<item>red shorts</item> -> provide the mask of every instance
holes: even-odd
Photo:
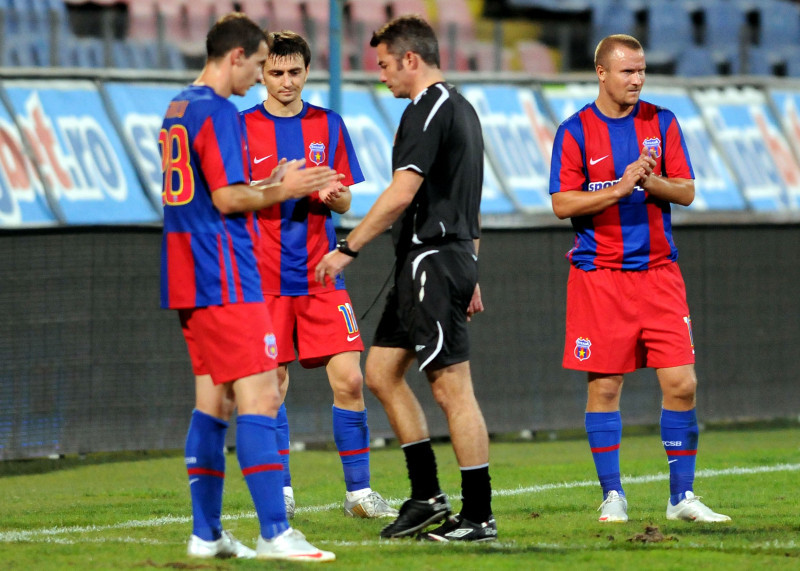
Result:
[[[565,368],[605,374],[624,374],[643,367],[664,368],[693,364],[695,360],[690,318],[685,293],[685,286],[678,264],[672,263],[645,271],[626,271],[602,269],[587,272],[571,267],[567,289],[567,314],[566,339],[563,362]]]
[[[214,384],[221,384],[277,368],[278,349],[269,314],[265,303],[238,303],[234,304],[178,310],[180,319],[195,375],[210,374]]]
[[[363,351],[364,346],[349,296],[346,290],[336,290],[304,296],[275,296],[265,295],[266,304],[272,317],[278,342],[279,362],[285,364],[294,361],[296,346],[300,364],[307,369],[322,366],[328,357],[348,351]]]

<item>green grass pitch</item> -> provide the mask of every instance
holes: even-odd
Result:
[[[596,509],[602,499],[585,439],[523,442],[493,442],[490,452],[494,510],[499,530],[498,542],[477,545],[431,544],[408,540],[381,541],[377,534],[386,521],[349,519],[342,514],[344,487],[338,455],[329,450],[295,452],[291,461],[298,511],[292,525],[304,532],[312,543],[336,553],[337,560],[324,566],[351,570],[402,569],[571,569],[800,569],[800,427],[740,430],[709,430],[701,433],[695,491],[711,508],[734,518],[727,524],[696,524],[666,521],[664,515],[668,494],[667,464],[658,434],[624,434],[621,452],[624,484],[629,503],[628,524],[599,524]],[[184,549],[191,530],[188,485],[180,452],[169,453],[98,455],[83,459],[73,458],[0,463],[0,570],[202,569],[217,570],[294,568],[298,565],[251,561],[187,559]],[[223,515],[225,527],[252,546],[259,529],[235,455],[229,454]],[[398,506],[409,490],[402,453],[396,445],[372,452],[372,486]],[[451,449],[447,443],[435,445],[441,482],[457,510],[460,505],[458,471]]]

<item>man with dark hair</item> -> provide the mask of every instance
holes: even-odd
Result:
[[[483,142],[480,122],[474,109],[454,87],[445,82],[439,66],[437,36],[427,22],[416,16],[402,16],[388,23],[372,36],[371,45],[376,48],[381,80],[397,98],[411,99],[398,128],[392,155],[393,177],[389,187],[381,194],[362,221],[316,267],[317,280],[335,279],[368,243],[391,226],[396,258],[395,279],[366,361],[366,384],[381,402],[404,451],[411,485],[411,498],[402,505],[397,519],[382,530],[381,537],[394,538],[416,535],[432,541],[484,541],[496,539],[497,530],[492,511],[487,427],[474,394],[469,364],[468,319],[483,310],[478,283],[477,254],[480,230],[479,217],[483,175]],[[459,514],[450,517],[451,507],[439,484],[436,463],[423,409],[404,377],[415,358],[428,378],[435,399],[447,417],[452,444],[461,470],[463,506]],[[427,526],[445,519],[442,525],[429,533],[422,533]]]
[[[661,434],[670,469],[670,495],[666,511],[666,519],[705,522],[729,521],[730,517],[711,511],[693,492],[698,435],[694,344],[684,282],[677,263],[678,253],[671,233],[670,203],[688,206],[694,199],[694,175],[683,134],[673,112],[639,99],[645,78],[645,51],[636,38],[619,34],[602,39],[595,50],[595,68],[599,84],[598,98],[561,123],[554,141],[550,179],[553,212],[561,219],[570,218],[576,231],[575,245],[567,255],[572,265],[567,286],[567,323],[563,367],[588,372],[588,392],[585,425],[604,499],[600,507],[600,523],[627,522],[627,500],[621,484],[619,454],[622,432],[620,401],[624,374],[643,367],[654,367],[662,391]]]
[[[344,213],[349,209],[352,197],[349,187],[364,180],[352,143],[342,118],[333,111],[312,105],[300,98],[309,73],[311,53],[306,40],[289,30],[268,34],[269,55],[262,69],[268,96],[265,101],[241,113],[251,178],[265,178],[278,164],[278,158],[300,159],[307,157],[312,163],[328,165],[345,176],[339,185],[259,211],[256,250],[264,295],[276,331],[278,348],[278,378],[284,398],[288,387],[288,364],[295,360],[295,348],[301,365],[308,368],[325,367],[333,394],[333,435],[342,463],[346,488],[344,511],[347,516],[365,518],[394,517],[398,514],[370,485],[370,442],[360,363],[363,342],[343,277],[328,285],[314,282],[310,271],[335,244],[335,230],[331,212]],[[278,447],[283,463],[284,496],[289,518],[294,515],[295,503],[289,467],[289,425],[285,407],[282,403],[277,416]]]
[[[192,503],[193,529],[187,550],[189,557],[229,557],[319,561],[335,559],[334,554],[316,548],[288,524],[283,501],[281,466],[275,435],[275,419],[280,402],[276,369],[277,348],[268,310],[264,302],[249,227],[252,222],[251,212],[337,184],[338,176],[327,166],[300,170],[303,162],[285,163],[264,180],[252,185],[244,170],[241,130],[236,106],[227,99],[233,94],[244,95],[262,76],[262,66],[267,57],[266,37],[260,27],[242,14],[232,13],[217,21],[207,36],[207,61],[196,82],[182,90],[169,104],[159,136],[162,155],[164,220],[162,254],[161,305],[178,311],[195,378],[195,405],[186,440],[185,455]],[[260,531],[256,551],[247,548],[221,527],[221,512],[225,464],[224,447],[228,421],[237,406],[236,453],[259,519]]]

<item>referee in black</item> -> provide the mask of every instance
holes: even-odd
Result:
[[[365,363],[366,383],[382,404],[404,451],[411,484],[411,498],[402,505],[398,518],[381,531],[381,538],[395,538],[417,535],[433,541],[489,541],[497,538],[497,528],[492,514],[487,427],[473,391],[469,362],[468,319],[483,309],[478,282],[477,258],[480,228],[480,206],[483,178],[483,139],[479,119],[472,105],[451,85],[445,82],[440,67],[438,43],[432,27],[418,16],[401,16],[384,25],[371,39],[371,46],[376,47],[381,80],[397,98],[411,99],[398,128],[392,154],[393,179],[363,219],[315,268],[318,281],[338,275],[369,242],[391,226],[396,259],[395,279]],[[436,463],[424,412],[404,376],[415,359],[428,378],[435,399],[447,417],[451,440],[461,470],[463,505],[460,513],[451,516],[451,505],[439,485]],[[439,527],[425,533],[425,527],[445,520]]]

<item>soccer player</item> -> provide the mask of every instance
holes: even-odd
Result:
[[[275,359],[277,348],[255,261],[247,213],[286,199],[302,197],[319,188],[335,184],[339,177],[328,167],[300,170],[301,162],[282,165],[282,182],[277,172],[252,187],[244,170],[243,142],[237,109],[227,98],[233,94],[242,95],[262,77],[262,66],[267,56],[266,35],[257,25],[241,13],[232,13],[220,19],[207,34],[207,62],[196,81],[181,91],[168,106],[159,136],[162,155],[164,222],[162,252],[161,306],[177,310],[194,372],[196,399],[184,449],[192,502],[193,530],[187,548],[189,557],[231,557],[321,561],[334,559],[335,554],[317,549],[288,524],[281,492],[282,470],[275,434],[275,419],[280,402]],[[238,407],[236,449],[239,463],[252,497],[261,528],[255,551],[243,545],[221,527],[222,492],[225,473],[224,443],[229,420],[234,407]]]
[[[368,243],[391,225],[396,257],[395,284],[389,293],[366,364],[366,384],[381,402],[404,451],[411,485],[411,498],[402,505],[398,518],[381,531],[381,538],[411,537],[445,518],[444,524],[421,537],[436,541],[484,541],[496,539],[497,527],[492,513],[487,427],[473,391],[469,362],[468,318],[483,308],[477,283],[478,267],[479,214],[483,177],[483,142],[480,121],[471,104],[441,75],[437,37],[429,24],[417,16],[403,16],[393,20],[372,35],[371,46],[376,47],[381,80],[397,98],[411,98],[397,131],[392,156],[393,179],[360,223],[316,267],[317,280],[335,279]],[[415,358],[427,377],[435,399],[447,417],[451,440],[461,471],[463,506],[460,513],[448,518],[452,507],[439,485],[436,463],[424,412],[404,376]]]
[[[319,165],[329,165],[345,176],[338,185],[308,196],[274,205],[258,213],[258,238],[256,249],[264,296],[272,318],[278,345],[278,377],[284,398],[288,385],[288,364],[294,361],[296,345],[301,365],[308,368],[325,366],[333,393],[333,435],[341,458],[346,486],[344,511],[348,516],[364,518],[394,517],[398,514],[370,485],[370,443],[360,361],[363,345],[353,309],[342,276],[327,286],[313,280],[313,269],[323,256],[334,247],[336,239],[331,212],[344,213],[349,209],[351,198],[349,186],[364,180],[344,122],[335,112],[304,102],[301,97],[309,72],[311,53],[306,40],[289,30],[268,34],[269,55],[263,67],[263,75],[268,97],[263,103],[241,113],[251,172],[254,179],[265,178],[278,163],[278,158],[303,159]],[[285,405],[281,405],[278,418],[278,442],[284,469],[284,492],[287,514],[292,517],[295,507],[289,467],[289,428]]]
[[[695,354],[684,282],[677,262],[678,254],[671,232],[670,203],[688,206],[694,199],[694,175],[681,130],[673,112],[639,99],[645,77],[645,56],[641,44],[629,35],[612,35],[600,41],[595,52],[595,68],[599,83],[599,97],[561,124],[554,141],[550,179],[553,212],[561,219],[571,218],[576,232],[575,244],[567,256],[572,264],[567,287],[567,322],[563,367],[588,372],[588,392],[585,425],[604,499],[600,507],[600,522],[627,522],[627,500],[621,483],[619,457],[622,428],[619,404],[624,374],[643,367],[655,368],[662,393],[661,433],[670,471],[670,495],[666,511],[666,519],[705,522],[729,521],[730,517],[713,512],[693,492],[697,443]]]

